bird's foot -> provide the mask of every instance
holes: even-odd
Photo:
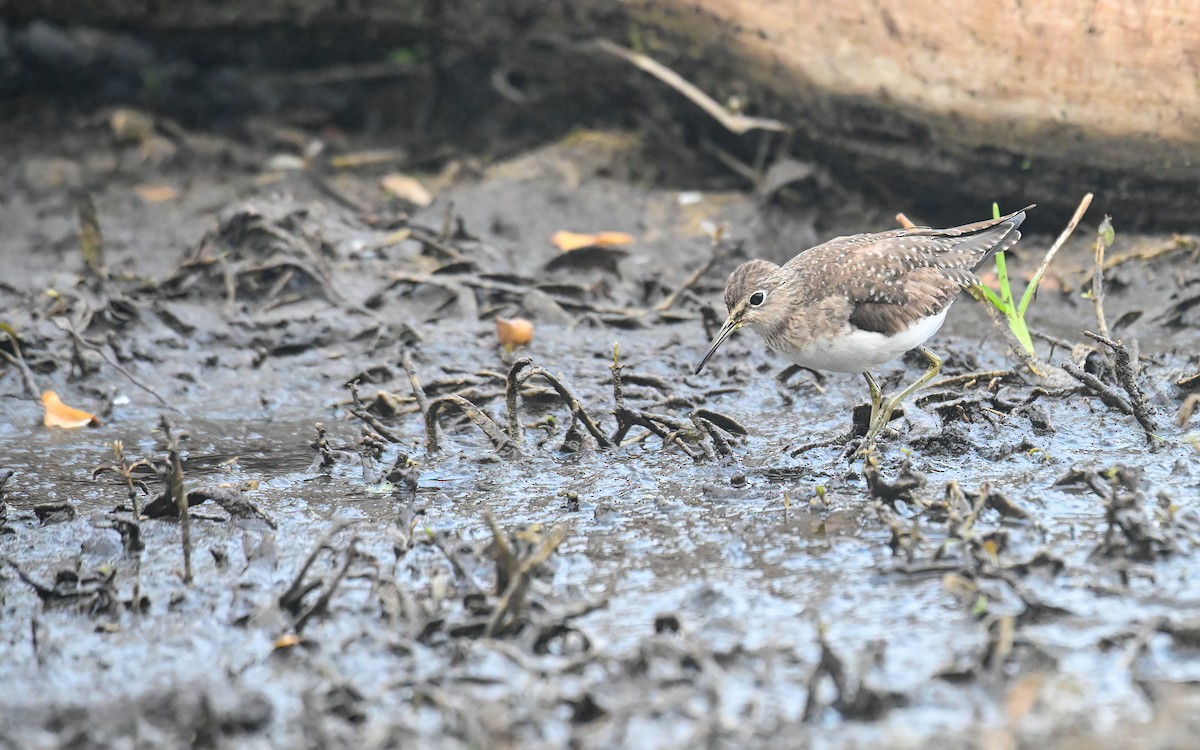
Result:
[[[854,459],[867,459],[873,456],[878,456],[879,452],[875,437],[864,437],[853,450],[852,454]],[[849,448],[846,454],[850,454]]]

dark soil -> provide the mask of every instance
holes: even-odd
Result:
[[[867,397],[860,378],[785,369],[751,334],[735,336],[700,377],[690,373],[708,343],[726,273],[747,256],[780,259],[838,233],[887,229],[895,209],[845,195],[760,197],[714,186],[707,162],[689,188],[663,187],[651,137],[636,129],[583,130],[494,159],[449,144],[436,159],[378,153],[386,140],[265,119],[188,130],[139,110],[60,117],[53,105],[0,122],[0,227],[0,405],[0,747],[132,746],[715,747],[1186,747],[1200,728],[1198,489],[1195,437],[1181,407],[1198,386],[1196,239],[1118,234],[1104,303],[1114,337],[1134,352],[1131,390],[1113,352],[1092,340],[1091,245],[1101,216],[1088,216],[1056,262],[1030,312],[1043,360],[1073,363],[1130,406],[1143,397],[1154,432],[1055,367],[1044,380],[1025,372],[980,306],[964,296],[932,344],[952,381],[919,392],[884,437],[879,461],[848,460],[853,408]],[[549,240],[555,231],[625,231],[636,238],[629,248],[560,252]],[[99,415],[103,426],[69,430],[42,426],[41,390]],[[423,208],[383,192],[379,178],[395,171],[418,175],[435,195]],[[534,341],[510,353],[498,343],[493,320],[531,318]],[[1035,269],[1052,238],[1028,236],[1010,267],[1018,277]],[[882,369],[888,391],[922,371],[915,357]],[[90,200],[104,251],[80,252]]]

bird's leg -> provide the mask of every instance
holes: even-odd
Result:
[[[929,363],[927,370],[923,375],[902,391],[888,399],[883,404],[878,414],[870,426],[864,443],[873,442],[875,436],[890,420],[892,414],[897,406],[907,397],[925,385],[939,374],[942,364],[942,360],[930,350],[924,347],[919,347],[919,351],[925,356]]]
[[[873,425],[876,419],[882,404],[882,393],[879,384],[872,375],[867,370],[862,373],[867,383],[870,392],[871,400],[871,407],[870,418],[868,422],[868,426]]]
[[[861,456],[868,455],[874,448],[874,438],[878,430],[875,426],[882,408],[882,391],[877,381],[867,370],[862,373],[869,389],[871,398],[871,408],[867,431],[856,453]]]

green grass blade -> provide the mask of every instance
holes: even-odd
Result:
[[[1000,312],[1006,312],[1004,302],[996,292],[989,287],[983,284],[975,284],[972,289],[977,290],[984,298]]]

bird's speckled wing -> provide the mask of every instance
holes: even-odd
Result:
[[[893,334],[903,331],[918,319],[939,313],[949,305],[963,288],[978,282],[973,270],[997,252],[1011,248],[1021,236],[1017,228],[1025,218],[1025,209],[1001,218],[947,229],[910,228],[881,233],[840,237],[801,253],[783,267],[793,273],[799,296],[811,302],[836,295],[843,297],[851,304],[850,322],[863,330]],[[804,271],[821,268],[819,275]]]

